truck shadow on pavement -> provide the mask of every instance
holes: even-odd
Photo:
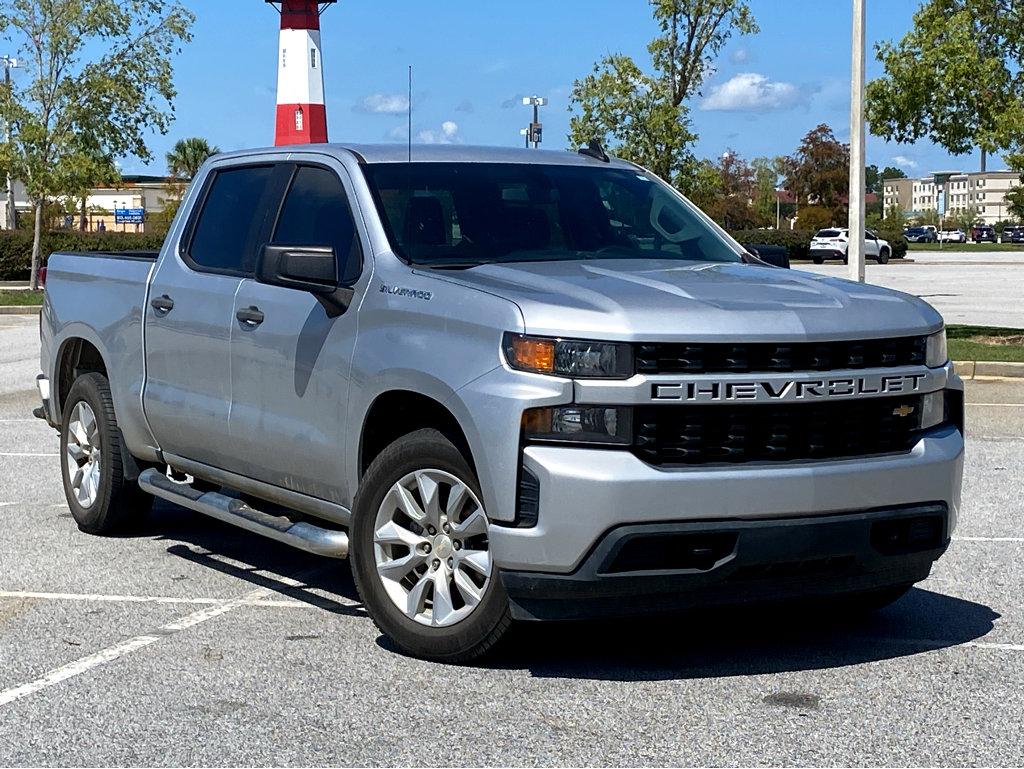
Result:
[[[714,678],[834,668],[904,657],[971,642],[989,633],[1000,615],[988,606],[915,587],[897,603],[877,612],[842,619],[803,610],[764,607],[695,612],[669,617],[521,626],[490,662],[496,668],[527,669],[536,677],[637,681]]]
[[[535,677],[630,681],[713,678],[834,668],[905,657],[972,642],[990,633],[1000,615],[990,607],[918,587],[891,606],[874,613],[844,618],[787,608],[753,608],[695,611],[680,615],[556,623],[518,624],[490,656],[473,663],[474,667],[499,670],[527,670]],[[289,547],[164,503],[157,503],[138,536],[154,536],[172,542],[166,553],[235,578],[245,587],[264,588],[338,615],[365,617],[346,562],[302,554]],[[380,636],[376,643],[389,652],[398,653],[387,638]],[[271,574],[299,581],[298,585],[286,584]]]

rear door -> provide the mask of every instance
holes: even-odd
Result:
[[[357,290],[348,311],[331,318],[311,293],[244,279],[237,293],[231,335],[232,408],[230,417],[231,469],[239,474],[340,504],[349,502],[343,479],[343,445],[359,437],[345,434],[351,360],[357,329],[357,304],[368,279],[362,260],[362,231],[350,201],[354,199],[350,180],[342,164],[325,156],[321,162],[293,164],[278,218],[266,231],[265,241],[278,245],[333,247],[343,283]]]
[[[244,277],[253,271],[256,234],[263,221],[275,171],[273,162],[247,166],[232,166],[213,171],[207,178],[177,249],[165,251],[151,283],[145,321],[147,379],[144,394],[144,411],[158,443],[163,451],[222,468],[233,452],[227,435],[230,404],[230,334],[234,323],[234,298]]]

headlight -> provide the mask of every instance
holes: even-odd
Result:
[[[927,337],[925,362],[928,367],[940,367],[945,365],[948,361],[948,357],[946,335],[945,329],[940,331]]]
[[[606,378],[625,379],[632,375],[632,357],[630,345],[624,344],[590,341],[557,339],[506,333],[503,342],[505,357],[511,367],[522,371],[578,378]]]
[[[523,427],[524,437],[529,440],[628,445],[632,444],[632,412],[627,408],[576,406],[529,408],[523,415]]]

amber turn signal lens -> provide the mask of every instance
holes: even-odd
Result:
[[[554,373],[555,345],[554,340],[512,336],[510,346],[514,365],[518,368],[541,373]]]

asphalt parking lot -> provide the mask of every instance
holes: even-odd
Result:
[[[1024,762],[1024,444],[1024,380],[968,382],[969,440],[962,517],[950,550],[927,579],[897,604],[863,621],[841,622],[759,613],[696,615],[675,620],[536,627],[519,631],[496,657],[476,666],[452,667],[410,660],[391,651],[361,609],[345,564],[312,557],[164,503],[130,536],[104,540],[79,533],[62,499],[56,433],[30,416],[38,361],[36,318],[0,317],[0,739],[0,765],[294,765],[298,764],[503,765],[779,765],[1019,765]]]
[[[896,259],[885,265],[879,265],[869,260],[866,265],[866,278],[869,282],[920,296],[941,312],[947,323],[983,325],[1024,328],[1024,282],[1019,278],[1024,272],[1024,251],[1014,252],[985,251],[980,243],[977,251],[964,252],[914,251],[908,253],[906,260]],[[838,262],[830,262],[819,266],[808,263],[794,264],[792,268],[847,278],[848,267]]]

